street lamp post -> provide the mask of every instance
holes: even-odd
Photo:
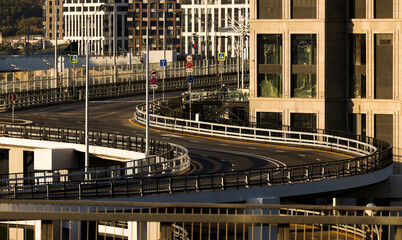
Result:
[[[86,56],[85,63],[86,61],[85,69],[86,67],[85,90],[85,172],[89,171],[88,170],[89,162],[89,46],[90,48],[89,41],[88,24],[89,16],[87,16],[85,26],[83,26],[82,31],[84,36],[84,31],[86,36],[85,51]],[[105,9],[105,5],[103,4],[104,5],[100,5],[98,9],[91,15],[95,15],[97,12]],[[87,173],[85,176],[87,180],[90,180],[90,177]],[[85,27],[87,28],[86,30],[85,32]]]
[[[145,76],[146,74],[146,108],[146,132],[145,136],[146,140],[145,153],[147,156],[149,153],[149,119],[150,121],[149,112],[149,64],[149,34],[150,8],[150,2],[148,2],[147,5],[147,19],[146,38],[146,71]]]

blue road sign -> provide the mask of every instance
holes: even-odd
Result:
[[[78,56],[76,55],[70,55],[70,63],[77,63],[78,61]]]
[[[165,59],[161,59],[160,62],[160,66],[165,67],[167,66],[167,60]]]
[[[218,61],[225,61],[225,53],[223,52],[219,52],[218,55]]]
[[[194,79],[195,78],[191,75],[190,74],[187,78],[187,80],[189,83],[193,83]]]

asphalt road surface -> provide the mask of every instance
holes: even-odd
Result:
[[[318,150],[268,144],[257,143],[220,139],[209,137],[175,133],[159,130],[152,129],[150,133],[150,137],[162,141],[175,143],[186,147],[189,151],[190,156],[192,160],[192,167],[191,172],[202,173],[206,173],[264,168],[269,167],[277,167],[325,162],[349,158],[350,156]],[[141,137],[145,136],[145,127],[129,122],[133,116],[136,105],[145,101],[145,95],[122,98],[110,99],[99,101],[90,101],[89,107],[90,111],[89,126],[90,130],[117,133]],[[84,102],[72,103],[40,107],[24,110],[18,110],[14,113],[16,119],[32,120],[35,125],[44,126],[66,128],[84,129],[85,120],[85,107]],[[0,118],[11,118],[11,113],[0,113]],[[172,96],[177,95],[180,93],[167,93],[166,96]]]

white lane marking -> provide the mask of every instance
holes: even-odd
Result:
[[[251,149],[256,150],[258,148],[252,147],[248,147],[248,149]]]
[[[221,146],[230,146],[227,144],[218,144]]]
[[[59,120],[56,118],[48,118],[48,120],[55,121]]]
[[[315,160],[320,161],[322,160],[318,158]]]
[[[232,164],[232,168],[233,167],[236,165]]]
[[[189,142],[198,143],[199,143],[199,141],[192,140]]]
[[[206,155],[201,155],[202,157],[207,158],[209,157]]]
[[[173,137],[180,138],[184,138],[184,136],[177,135],[171,134],[163,134],[160,136]]]
[[[171,138],[166,137],[162,137],[162,139],[169,139]]]
[[[279,150],[276,150],[276,152],[282,153],[286,151]]]
[[[304,157],[306,156],[303,154],[299,154],[299,156]]]
[[[207,150],[213,152],[219,152],[231,154],[235,154],[237,155],[253,157],[259,159],[269,162],[277,166],[278,167],[280,167],[280,165],[284,166],[288,166],[286,164],[279,160],[268,157],[252,154],[248,153],[232,151],[218,150],[213,149],[209,149],[193,147],[186,146],[186,148],[190,149]]]
[[[220,161],[225,162],[227,160],[222,159],[219,159]]]
[[[109,113],[101,115],[94,117],[90,117],[94,119],[99,118],[110,115],[116,114],[118,112],[112,112],[110,113]]]

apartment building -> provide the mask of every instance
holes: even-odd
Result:
[[[401,155],[401,103],[400,96],[401,92],[402,58],[401,38],[402,22],[402,1],[394,0],[253,0],[250,4],[250,110],[251,120],[262,124],[270,122],[301,127],[344,130],[385,140],[394,145],[395,160],[399,162],[395,168],[397,173],[402,173]]]
[[[199,54],[208,57],[215,57],[217,52],[225,52],[230,57],[236,57],[236,50],[240,49],[240,42],[247,46],[248,44],[247,38],[243,43],[240,38],[240,34],[232,31],[220,30],[224,28],[228,29],[231,25],[230,19],[240,22],[244,19],[244,23],[248,23],[249,14],[249,0],[183,0],[182,5],[182,10],[184,19],[183,26],[183,46],[186,53]]]
[[[149,28],[148,37],[149,35],[149,50],[162,50],[165,43],[165,50],[171,50],[182,54],[182,41],[181,37],[182,31],[182,21],[181,0],[171,0],[159,1],[145,0],[147,1],[139,0],[130,0],[130,6],[128,12],[128,18],[129,42],[128,44],[131,52],[135,55],[139,55],[146,50],[146,31],[148,26]]]
[[[44,31],[45,33],[44,40],[55,40],[55,29],[57,29],[58,35],[57,33],[57,38],[58,40],[62,40],[64,36],[64,23],[63,18],[64,20],[63,11],[63,1],[57,0],[45,0],[43,3],[43,10],[42,19]]]
[[[120,52],[128,49],[128,35],[127,20],[128,0],[64,0],[63,8],[65,32],[64,39],[73,42],[77,42],[79,54],[84,54],[86,37],[88,37],[91,54],[104,55],[110,55],[115,51]]]

